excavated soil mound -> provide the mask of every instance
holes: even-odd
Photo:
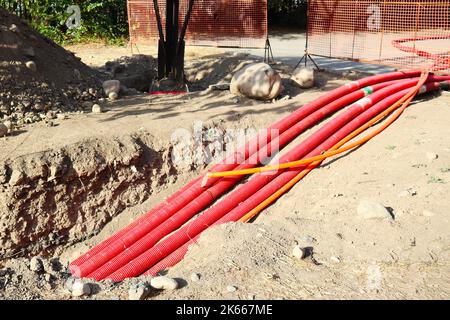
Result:
[[[0,120],[9,120],[19,125],[43,120],[48,111],[60,112],[75,111],[87,106],[87,102],[95,102],[101,97],[99,73],[84,64],[75,56],[50,40],[42,36],[17,17],[0,8]]]
[[[157,59],[151,56],[139,54],[137,55],[120,57],[120,58],[113,61],[109,61],[100,70],[106,73],[112,79],[119,80],[123,86],[129,89],[134,89],[143,92],[149,92],[151,84],[157,76]]]

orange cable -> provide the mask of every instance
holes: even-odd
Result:
[[[277,165],[273,165],[255,168],[240,170],[209,173],[207,175],[208,178],[217,177],[226,177],[251,174],[272,171],[277,171],[282,169],[286,169],[298,166],[309,164],[316,161],[322,161],[327,158],[340,154],[357,147],[365,143],[386,129],[384,126],[380,128],[363,138],[342,148],[343,145],[370,127],[396,109],[403,103],[411,97],[415,96],[428,77],[428,73],[423,73],[417,85],[409,92],[392,106],[353,132],[340,141],[336,149],[333,148],[320,155],[296,161],[284,163]],[[399,115],[395,118],[396,120]]]

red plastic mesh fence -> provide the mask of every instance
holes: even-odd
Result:
[[[401,1],[389,0],[309,0],[308,9],[308,39],[309,53],[322,56],[349,59],[393,66],[403,69],[418,68],[429,68],[450,71],[450,0]]]
[[[186,35],[186,45],[197,45],[223,47],[264,48],[268,33],[267,20],[267,0],[196,0],[194,6]],[[153,4],[153,0],[128,0],[128,7],[130,39],[132,44],[155,44],[158,39],[158,32]],[[181,29],[188,6],[188,0],[180,0],[180,8],[179,21]],[[158,0],[161,16],[164,23],[166,0]]]

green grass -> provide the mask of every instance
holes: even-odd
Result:
[[[391,151],[396,149],[396,146],[392,145],[389,145],[385,147],[386,149]]]
[[[446,181],[439,177],[437,177],[433,175],[429,177],[428,184],[446,184]]]
[[[125,45],[128,34],[128,25],[126,21],[126,0],[51,0],[42,0],[38,1],[34,0],[22,0],[23,7],[20,11],[17,6],[10,5],[15,1],[7,0],[0,0],[0,6],[28,21],[29,24],[41,34],[62,45],[91,42],[103,42],[112,45]],[[71,14],[67,12],[67,8],[72,5],[79,5],[81,12],[81,26],[76,29],[68,29],[66,25],[67,20]]]

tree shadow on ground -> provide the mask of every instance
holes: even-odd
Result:
[[[138,116],[149,114],[154,114],[154,120],[176,117],[183,113],[189,113],[193,114],[197,113],[206,112],[212,109],[218,109],[218,113],[210,116],[209,119],[226,116],[232,116],[237,113],[243,116],[249,114],[284,113],[286,109],[277,105],[270,108],[264,106],[258,109],[246,109],[249,107],[260,105],[264,102],[233,95],[227,92],[211,93],[204,94],[204,92],[200,92],[184,96],[183,98],[175,97],[151,97],[141,96],[125,99],[117,102],[114,106],[110,108],[111,115],[105,119],[100,120],[100,122],[108,122],[127,117]],[[220,108],[232,108],[236,108],[220,114]],[[186,108],[187,104],[191,105],[192,109]],[[210,102],[206,101],[213,100]]]

